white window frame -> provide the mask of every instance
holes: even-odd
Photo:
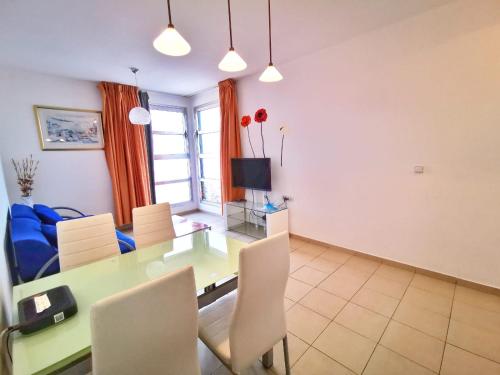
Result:
[[[190,178],[184,179],[174,180],[157,184],[153,174],[154,186],[156,190],[156,185],[169,184],[179,182],[190,181],[191,191],[190,190],[191,200],[179,203],[171,204],[172,212],[174,214],[193,210],[197,208],[198,195],[197,190],[194,185],[199,183],[196,178],[197,174],[196,169],[195,147],[188,134],[192,134],[192,125],[187,116],[188,110],[186,107],[161,104],[156,104],[150,103],[150,110],[160,110],[183,113],[186,126],[186,130],[187,154],[182,154],[164,155],[157,159],[154,152],[153,134],[160,134],[152,129],[151,150],[153,156],[153,160],[163,160],[189,158],[190,167]],[[160,132],[164,134],[170,134],[167,132]],[[179,133],[169,133],[171,134],[177,134]]]
[[[199,143],[198,134],[198,112],[205,110],[212,109],[220,106],[220,102],[217,100],[199,105],[193,108],[193,115],[194,119],[193,130],[193,137],[195,141],[195,148],[196,168],[197,188],[198,200],[197,200],[200,210],[219,214],[222,214],[222,203],[218,203],[205,201],[202,200],[201,181],[202,181],[201,172],[201,159]]]

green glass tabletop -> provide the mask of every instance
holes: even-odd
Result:
[[[147,248],[103,260],[31,282],[15,286],[13,292],[14,312],[14,322],[17,322],[17,302],[21,299],[63,284],[69,286],[78,304],[78,313],[62,323],[30,335],[23,335],[16,333],[13,337],[13,369],[15,375],[50,373],[89,354],[91,350],[89,313],[91,305],[101,299],[153,279],[187,265],[193,265],[195,275],[196,287],[200,290],[238,272],[238,256],[240,249],[247,244],[213,232],[198,232]]]

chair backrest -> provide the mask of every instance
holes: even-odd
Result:
[[[61,271],[65,271],[79,266],[112,256],[120,254],[113,217],[111,213],[98,215],[70,220],[61,221],[56,224],[57,232],[59,255],[59,259]]]
[[[237,300],[230,327],[229,337],[232,369],[237,372],[249,366],[260,356],[269,350],[286,335],[286,327],[284,301],[285,292],[289,271],[289,235],[287,231],[253,243],[239,252],[239,267]]]
[[[135,208],[132,210],[133,218],[133,231],[137,249],[142,248],[170,240],[176,237],[172,220],[170,204],[168,203],[162,203],[158,204]]]
[[[94,304],[91,309],[91,327],[93,374],[118,374],[127,375],[146,374],[197,375],[201,373],[197,352],[198,308],[193,270],[192,267],[187,267],[134,288],[109,297]]]

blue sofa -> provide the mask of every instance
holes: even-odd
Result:
[[[56,223],[63,220],[71,220],[86,216],[81,211],[66,207],[57,207],[51,208],[47,206],[37,204],[32,208],[26,205],[14,204],[11,208],[11,218],[10,225],[11,239],[14,251],[15,268],[20,282],[26,282],[41,277],[54,274],[60,271],[58,257]],[[116,233],[120,248],[122,254],[135,250],[135,242],[129,237],[117,230]],[[71,216],[61,215],[55,210],[69,210],[79,216]]]

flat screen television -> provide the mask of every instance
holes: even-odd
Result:
[[[233,187],[237,187],[244,188],[267,191],[271,191],[271,171],[270,158],[231,158],[232,180]]]

